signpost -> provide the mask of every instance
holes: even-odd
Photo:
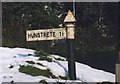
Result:
[[[68,32],[73,31],[74,32],[75,28],[74,22],[76,21],[71,11],[69,10],[67,15],[64,20],[64,21],[66,25],[67,35],[67,39],[66,37],[67,41],[67,51],[68,65],[68,73],[71,80],[75,80],[76,78],[76,70],[75,66],[74,53],[74,46],[73,48],[74,42],[73,43],[74,39],[73,41],[74,37],[74,33],[68,34],[70,33]]]
[[[67,50],[68,66],[68,73],[71,80],[75,80],[76,78],[75,62],[74,57],[74,51],[73,53],[74,48],[73,46],[74,44],[73,39],[74,41],[74,36],[75,24],[74,24],[76,20],[75,19],[71,11],[69,10],[67,15],[64,20],[64,22],[66,26],[66,28],[58,28],[50,29],[34,30],[27,30],[26,33],[26,39],[27,41],[31,41],[46,40],[51,40],[66,39],[67,41]]]

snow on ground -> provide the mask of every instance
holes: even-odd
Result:
[[[67,69],[68,64],[67,61],[60,61],[56,60],[53,62],[42,61],[38,61],[38,57],[30,56],[27,55],[30,54],[34,54],[35,51],[30,49],[20,48],[10,48],[0,47],[0,65],[2,69],[2,71],[0,71],[0,77],[2,77],[2,81],[1,79],[0,81],[5,82],[11,82],[12,80],[16,82],[39,82],[39,81],[44,79],[49,82],[54,82],[59,79],[51,79],[46,77],[40,76],[32,77],[34,76],[29,75],[19,72],[18,68],[19,69],[20,68],[19,65],[27,65],[29,64],[24,61],[32,61],[43,64],[46,67],[44,67],[37,65],[32,65],[34,66],[41,69],[47,69],[47,68],[56,76],[66,76],[64,75],[68,74],[68,67]],[[98,70],[91,67],[87,65],[76,62],[76,69],[77,81],[88,82],[102,82],[104,81],[115,82],[115,75],[111,73],[103,71],[104,70]],[[51,55],[51,57],[64,59],[64,60],[66,59],[57,55]],[[14,67],[12,68],[8,68],[12,65],[14,65]],[[67,81],[65,80],[58,80],[61,81]],[[69,79],[68,81],[70,81]]]

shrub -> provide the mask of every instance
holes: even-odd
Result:
[[[36,63],[36,64],[44,67],[45,66],[40,63]]]
[[[59,76],[59,78],[65,80],[69,80],[69,77],[67,76]]]
[[[34,54],[36,55],[34,56],[40,57],[39,60],[45,60],[49,62],[52,62],[52,58],[48,57],[50,55],[46,53],[45,53],[41,50],[36,51]]]
[[[31,61],[25,61],[30,64],[35,64],[35,62]]]
[[[41,80],[40,83],[44,84],[48,84],[45,80]]]
[[[52,58],[51,58],[47,56],[42,56],[38,59],[41,60],[45,60],[49,62],[52,62]]]
[[[42,51],[44,50],[37,50],[36,52],[35,50],[35,54],[34,52],[35,56],[39,57],[43,56],[47,56],[50,55],[44,52]]]
[[[24,65],[20,66],[19,70],[20,72],[28,74],[32,76],[45,76],[49,78],[52,77],[52,78],[56,78],[50,71],[49,69],[45,70],[42,70],[38,68],[31,66],[27,65],[29,66],[25,66]]]
[[[55,60],[64,61],[66,60],[59,58],[55,58]]]

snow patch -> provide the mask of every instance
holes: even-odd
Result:
[[[49,82],[64,81],[64,82],[67,80],[62,80],[58,79],[53,79],[42,76],[38,76],[32,77],[34,76],[29,75],[19,72],[20,65],[30,65],[36,67],[40,69],[48,69],[56,76],[64,76],[68,75],[68,65],[67,61],[62,61],[54,60],[54,62],[41,61],[37,60],[40,58],[38,57],[34,57],[34,54],[35,50],[28,49],[22,48],[14,48],[0,47],[0,65],[2,69],[2,71],[0,71],[0,78],[2,82],[9,82],[13,81],[18,82],[39,82],[39,81],[44,79]],[[111,73],[103,71],[104,70],[98,70],[91,67],[87,65],[76,62],[76,69],[77,81],[81,82],[102,82],[104,81],[115,82],[115,75]],[[66,59],[57,55],[51,55],[51,57],[56,58],[60,58],[65,60]],[[35,62],[35,64],[29,64],[25,61],[31,61]],[[36,64],[36,63],[40,63],[45,66],[43,66]],[[26,56],[29,54],[31,54],[30,56]],[[25,56],[19,56],[21,55],[27,55]],[[70,83],[70,80],[68,80],[67,81],[67,82],[69,81]],[[12,66],[12,68],[9,67]]]

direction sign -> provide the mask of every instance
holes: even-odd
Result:
[[[75,24],[74,24],[76,20],[71,11],[69,10],[67,15],[64,20],[64,22],[66,26],[66,28],[58,28],[50,29],[34,30],[27,30],[26,33],[26,39],[27,41],[31,41],[46,40],[56,40],[63,39],[67,39],[67,56],[65,57],[68,57],[68,70],[69,76],[71,80],[75,80],[76,78],[76,71],[75,67],[74,54],[73,47],[74,49],[73,44],[75,42],[73,42],[75,31],[74,33],[75,29]]]
[[[66,38],[66,29],[64,28],[57,28],[53,29],[49,29],[35,30],[27,30],[26,33],[26,39],[27,41],[31,41],[44,40],[51,40],[64,39]]]

